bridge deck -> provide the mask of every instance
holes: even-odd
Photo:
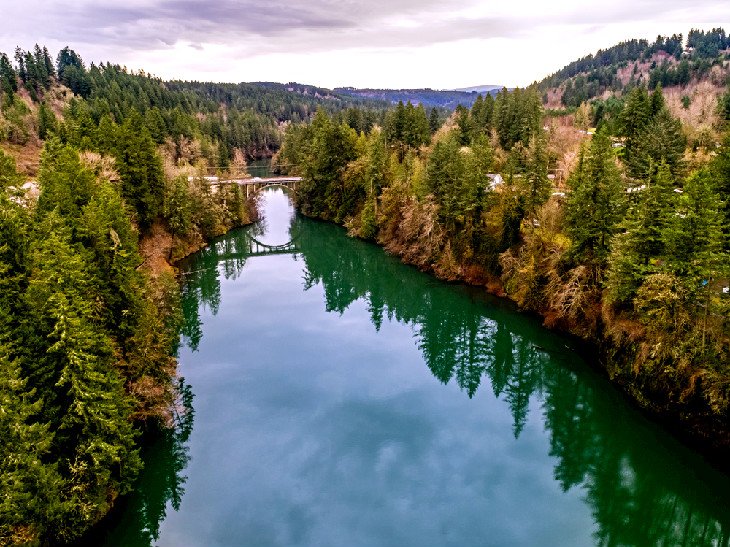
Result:
[[[250,185],[284,184],[287,183],[298,182],[303,179],[300,177],[271,177],[267,178],[253,177],[252,178],[236,179],[225,179],[211,182],[211,184],[227,184]]]

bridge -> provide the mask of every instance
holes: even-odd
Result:
[[[249,237],[249,247],[246,253],[246,257],[251,257],[286,254],[295,254],[300,252],[300,251],[296,244],[296,240],[292,240],[284,244],[278,245],[270,245],[263,243],[252,237]]]
[[[282,187],[292,191],[296,191],[296,184],[303,179],[300,177],[290,177],[283,176],[279,177],[268,177],[264,178],[260,177],[222,179],[216,177],[204,177],[213,188],[225,185],[236,185],[246,188],[246,198],[266,188],[273,187]]]

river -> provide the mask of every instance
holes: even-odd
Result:
[[[571,341],[542,328],[536,319],[516,312],[512,305],[474,288],[443,283],[398,262],[374,245],[348,238],[342,228],[296,216],[282,190],[267,190],[263,202],[265,222],[221,237],[186,264],[183,302],[185,321],[179,355],[187,412],[178,429],[153,444],[144,452],[146,467],[134,494],[125,499],[102,533],[106,547],[258,547],[277,546],[356,547],[503,546],[518,547],[728,545],[730,530],[730,480],[630,407],[619,393],[579,355]]]

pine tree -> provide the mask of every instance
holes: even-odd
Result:
[[[653,117],[659,114],[662,110],[666,109],[666,102],[664,98],[661,85],[658,83],[651,95],[650,102],[650,106],[651,116]]]
[[[524,176],[519,179],[518,186],[525,204],[524,209],[527,214],[534,212],[538,207],[547,201],[551,193],[551,183],[548,177],[548,157],[547,146],[543,135],[534,134],[530,139],[527,151],[527,164]]]
[[[609,138],[605,131],[601,130],[593,137],[589,149],[582,151],[577,168],[568,181],[571,190],[566,207],[566,217],[567,231],[572,241],[572,254],[579,262],[588,261],[594,263],[600,267],[604,265],[609,253],[611,237],[617,232],[617,226],[623,215],[625,198],[618,168]]]
[[[130,214],[116,188],[107,181],[99,181],[89,202],[83,206],[78,224],[77,237],[89,251],[89,264],[92,269],[98,303],[106,328],[125,338],[132,335],[137,322],[135,314],[144,287],[141,275],[137,270],[141,263],[137,245],[138,234],[130,222]]]
[[[66,46],[58,53],[57,60],[57,73],[60,80],[68,86],[67,80],[66,69],[70,67],[74,67],[81,70],[84,70],[84,66],[82,58],[77,53]]]
[[[725,252],[730,252],[730,132],[725,137],[717,155],[710,165],[710,169],[714,180],[714,192],[719,196],[719,208],[722,214],[721,224],[724,235],[724,248]]]
[[[462,105],[458,105],[455,110],[455,120],[459,131],[458,136],[459,145],[465,146],[469,144],[472,136],[472,122],[469,111]]]
[[[89,201],[94,190],[94,174],[81,164],[77,151],[70,147],[62,145],[56,140],[52,140],[46,147],[41,158],[41,165],[39,175],[39,181],[41,188],[37,209],[38,213],[44,214],[58,208],[58,212],[70,221],[75,224],[80,216],[82,207]]]
[[[649,124],[651,117],[651,106],[648,95],[645,89],[641,87],[637,87],[632,89],[627,98],[622,112],[620,117],[621,133],[626,139],[624,150],[624,160],[629,164],[637,153],[637,148],[640,143],[640,136]]]
[[[25,61],[25,57],[23,52],[20,47],[16,47],[14,55],[18,69],[18,75],[21,80],[24,84],[28,81],[28,73],[26,69]]]
[[[137,111],[133,111],[125,120],[119,131],[119,138],[115,148],[116,165],[122,181],[122,195],[137,212],[140,223],[143,229],[149,228],[156,217],[162,214],[162,208],[164,192],[164,178],[161,161],[157,153],[154,142],[149,134],[142,117]]]
[[[652,179],[648,179],[638,193],[638,199],[630,205],[626,217],[619,227],[620,231],[612,241],[607,285],[609,301],[618,304],[630,303],[645,278],[649,275],[657,271],[657,261],[664,251],[664,240],[663,233],[672,213],[672,201],[676,195],[673,191],[674,180],[666,164],[661,164]]]
[[[638,135],[632,145],[632,150],[628,150],[629,145],[628,140],[625,159],[630,175],[635,178],[642,179],[652,176],[651,166],[657,166],[662,163],[666,164],[673,176],[678,177],[684,172],[683,158],[686,145],[686,139],[682,131],[681,122],[670,114],[667,108],[662,108],[650,121]]]
[[[135,435],[129,418],[131,407],[114,364],[114,348],[107,332],[100,326],[93,272],[86,257],[72,244],[70,229],[55,209],[45,217],[38,227],[40,236],[31,244],[31,275],[25,300],[30,310],[30,319],[39,335],[45,335],[45,350],[37,353],[37,367],[44,369],[44,374],[36,377],[39,395],[45,399],[47,406],[43,415],[52,418],[51,426],[57,431],[52,452],[58,455],[60,472],[65,484],[61,490],[65,513],[54,525],[53,535],[67,541],[72,540],[108,510],[110,499],[129,490],[140,467],[140,460],[134,445]]]
[[[47,424],[39,423],[36,419],[41,403],[34,389],[29,388],[27,380],[21,377],[20,367],[8,356],[7,347],[0,341],[0,430],[0,490],[3,494],[0,498],[0,542],[4,545],[20,545],[38,543],[45,533],[45,527],[58,519],[60,508],[60,479],[55,463],[48,463],[53,436]]]
[[[722,215],[719,209],[720,201],[713,188],[713,183],[710,171],[702,170],[689,177],[684,186],[683,193],[678,196],[678,203],[663,229],[661,234],[665,255],[666,265],[671,272],[687,281],[690,288],[698,288],[706,285],[707,280],[719,277],[723,261],[722,250]]]
[[[429,123],[431,134],[435,133],[439,129],[440,125],[440,121],[438,111],[434,106],[430,112]]]
[[[6,94],[5,101],[7,102],[17,90],[17,80],[18,76],[13,68],[9,59],[5,53],[0,53],[0,90],[5,96]]]
[[[52,110],[48,107],[44,100],[41,104],[38,111],[38,135],[40,139],[45,140],[48,138],[49,134],[55,132],[57,128],[57,120]]]

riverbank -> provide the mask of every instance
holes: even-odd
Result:
[[[578,340],[585,349],[586,360],[608,377],[615,386],[620,389],[631,404],[669,431],[686,445],[702,454],[712,464],[725,472],[730,472],[730,425],[722,409],[714,409],[707,403],[708,397],[704,390],[701,372],[688,368],[675,372],[683,376],[676,383],[692,386],[692,390],[679,395],[665,391],[654,375],[643,374],[636,362],[639,352],[643,351],[641,335],[643,328],[634,321],[623,319],[609,331],[600,308],[590,327],[562,318],[556,319],[555,314],[533,309],[521,311],[539,316],[547,328],[569,335]],[[395,239],[381,235],[375,242],[403,262],[444,281],[462,283],[483,288],[492,295],[508,299],[519,306],[517,300],[507,291],[503,280],[477,265],[455,261],[452,254],[445,261],[429,261],[425,253],[419,253],[418,243],[407,249]]]
[[[514,304],[467,285],[440,282],[366,242],[348,237],[339,226],[293,215],[281,192],[267,192],[262,202],[267,222],[224,235],[180,266],[185,280],[183,294],[186,326],[179,351],[180,371],[194,394],[194,429],[182,446],[162,439],[144,452],[145,469],[115,521],[109,521],[95,547],[167,545],[259,545],[276,536],[283,542],[336,546],[347,536],[366,546],[439,544],[444,541],[469,547],[489,542],[522,547],[535,544],[583,547],[607,538],[626,545],[689,544],[722,538],[727,528],[727,478],[633,409],[603,376],[586,365],[571,340],[542,328],[538,319],[516,312]],[[251,240],[274,246],[293,240],[295,248],[283,253],[252,252]],[[530,519],[516,508],[530,507]]]

